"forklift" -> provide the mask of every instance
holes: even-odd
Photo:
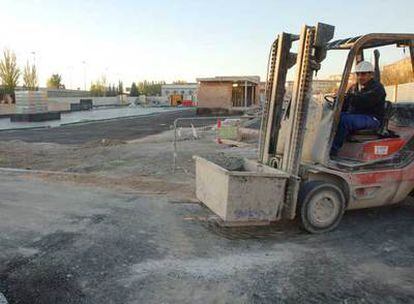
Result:
[[[320,22],[316,27],[304,26],[299,36],[285,33],[280,34],[272,45],[267,86],[268,97],[263,114],[259,158],[259,162],[282,170],[290,175],[285,198],[282,209],[283,218],[292,219],[298,216],[304,229],[312,233],[323,233],[334,229],[340,222],[345,210],[358,209],[396,204],[402,201],[414,191],[414,118],[412,111],[413,103],[406,103],[400,106],[412,115],[406,124],[402,125],[393,122],[393,115],[397,106],[388,101],[385,104],[385,118],[380,128],[373,130],[362,130],[353,134],[341,149],[337,157],[331,158],[329,153],[336,133],[353,65],[364,60],[364,56],[374,48],[385,46],[392,46],[409,49],[412,68],[414,75],[414,34],[371,34],[333,41],[334,27]],[[339,88],[336,95],[327,95],[318,103],[312,95],[312,78],[330,51],[347,51],[348,53]],[[287,105],[284,98],[287,72],[296,64],[296,72],[292,95]],[[380,81],[379,62],[379,52],[374,49],[375,67],[375,78]],[[297,55],[291,52],[292,43],[298,40],[299,48]]]

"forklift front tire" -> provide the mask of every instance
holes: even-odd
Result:
[[[332,183],[324,181],[309,181],[302,184],[298,197],[298,204],[302,228],[311,233],[322,233],[330,231],[336,228],[341,220],[345,210],[346,201],[342,190],[336,185]]]

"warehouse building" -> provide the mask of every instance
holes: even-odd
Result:
[[[197,83],[185,83],[181,84],[165,84],[161,86],[161,96],[169,100],[171,106],[183,104],[191,105],[195,105],[197,101],[197,87],[198,87]]]

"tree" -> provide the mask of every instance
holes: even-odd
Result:
[[[145,80],[143,82],[139,82],[138,85],[138,89],[141,95],[142,94],[148,96],[154,96],[161,95],[161,87],[164,83],[165,85],[165,81],[150,81],[152,82]]]
[[[47,81],[47,87],[49,88],[53,88],[57,89],[64,88],[64,85],[62,83],[62,79],[61,75],[57,74],[52,74],[52,75]]]
[[[13,93],[16,86],[17,86],[20,75],[20,70],[17,65],[15,53],[8,49],[3,50],[3,58],[0,62],[0,77],[2,81],[2,85],[3,85],[7,93]]]
[[[137,97],[135,96],[139,96],[139,92],[137,86],[135,82],[134,81],[131,85],[130,94],[130,96]]]
[[[118,86],[118,94],[123,94],[123,82],[121,81],[119,81]]]
[[[23,85],[29,90],[37,90],[38,84],[38,80],[37,71],[35,65],[29,65],[29,62],[27,62],[25,68],[24,67],[23,78],[24,83]]]
[[[112,96],[112,88],[110,84],[109,86],[105,87],[105,91],[104,95],[107,96]]]
[[[172,82],[174,83],[172,84],[187,84],[187,81],[183,80],[177,80]]]
[[[110,96],[111,97],[116,96],[116,90],[115,85],[111,84],[109,84],[107,91],[107,92],[106,96]]]

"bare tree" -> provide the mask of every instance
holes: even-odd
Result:
[[[24,86],[29,90],[36,90],[38,86],[38,81],[37,70],[35,65],[29,65],[29,62],[27,62],[24,70],[23,75]]]

